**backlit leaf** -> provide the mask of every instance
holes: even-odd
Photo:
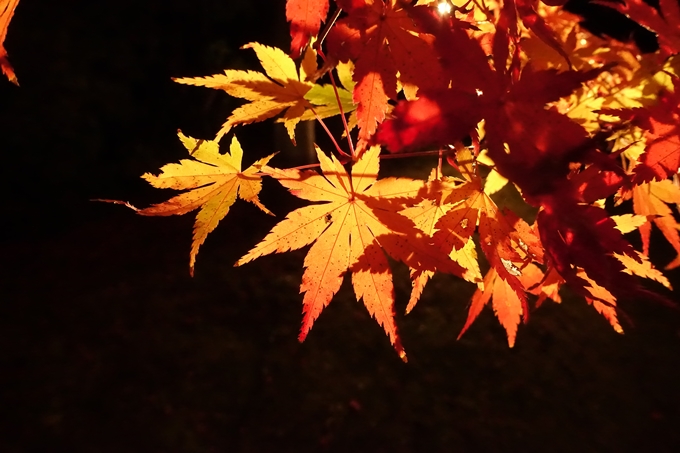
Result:
[[[263,255],[293,250],[312,244],[304,262],[305,271],[302,278],[304,316],[299,339],[304,340],[321,312],[330,302],[339,289],[345,273],[350,272],[357,299],[362,299],[369,312],[384,329],[401,358],[406,358],[394,321],[394,292],[391,273],[385,253],[419,271],[436,270],[461,275],[462,269],[437,248],[428,244],[410,220],[396,212],[394,203],[389,202],[405,195],[404,181],[390,178],[377,181],[380,147],[372,147],[353,165],[351,175],[334,156],[329,158],[317,147],[317,154],[323,174],[312,171],[269,169],[265,170],[296,196],[311,201],[323,201],[323,204],[314,204],[291,211],[285,219],[278,223],[262,241],[236,263],[241,265]]]
[[[162,167],[159,176],[148,173],[141,176],[155,187],[187,191],[159,204],[137,211],[141,215],[158,216],[180,215],[200,208],[194,225],[192,245],[190,255],[190,271],[193,276],[196,256],[207,236],[227,214],[237,197],[253,203],[266,213],[271,214],[259,201],[258,196],[261,189],[261,179],[257,174],[274,155],[259,160],[247,169],[241,172],[242,149],[237,139],[233,137],[229,153],[220,154],[217,141],[207,140],[198,140],[185,136],[180,132],[179,137],[193,159],[185,159],[176,164],[168,164]]]

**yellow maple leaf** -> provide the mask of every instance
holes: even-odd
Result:
[[[192,245],[190,253],[190,272],[193,277],[196,256],[200,247],[208,235],[227,214],[237,197],[252,203],[268,214],[273,214],[259,202],[258,195],[261,190],[261,178],[258,174],[273,156],[269,156],[259,160],[242,172],[241,165],[243,151],[235,135],[232,140],[229,153],[220,154],[217,140],[197,140],[179,133],[180,139],[194,160],[186,159],[162,167],[159,176],[147,173],[141,177],[157,188],[167,188],[179,190],[189,190],[166,201],[138,211],[139,214],[149,216],[164,216],[184,214],[201,207],[194,224]]]
[[[316,85],[308,78],[313,78],[317,71],[316,54],[311,45],[307,50],[298,71],[293,60],[283,50],[256,43],[250,43],[242,47],[253,49],[262,65],[264,72],[225,69],[224,74],[218,74],[206,77],[186,78],[174,78],[174,82],[223,90],[232,96],[244,99],[250,102],[234,110],[223,125],[216,137],[217,141],[234,126],[263,121],[283,113],[279,121],[283,122],[291,139],[295,142],[295,128],[298,122],[316,118],[313,111],[317,111],[321,118],[339,114],[336,98],[328,96],[329,88]],[[354,109],[353,103],[347,101],[347,90],[339,88],[340,98],[346,113]]]
[[[668,279],[664,276],[662,272],[655,268],[646,255],[636,251],[639,261],[637,261],[633,258],[627,255],[615,253],[614,255],[625,267],[624,272],[633,275],[654,280],[671,290],[673,289]]]
[[[294,210],[275,226],[265,238],[235,264],[241,265],[264,255],[298,249],[313,243],[304,261],[305,270],[302,278],[301,291],[304,295],[303,301],[304,313],[299,339],[303,341],[321,312],[330,302],[339,289],[345,274],[349,271],[357,300],[362,299],[369,312],[385,330],[392,344],[402,359],[406,358],[394,321],[394,291],[391,271],[384,252],[418,270],[437,270],[461,275],[462,269],[437,248],[429,244],[423,234],[415,228],[411,221],[397,212],[402,206],[394,201],[413,193],[414,187],[422,187],[423,182],[401,178],[386,178],[377,181],[380,147],[371,147],[353,164],[351,176],[334,156],[330,159],[317,146],[317,154],[323,174],[295,169],[269,169],[265,170],[297,197],[324,204],[314,204]]]
[[[234,110],[228,118],[217,135],[218,140],[235,125],[257,122],[271,118],[285,111],[284,124],[293,138],[294,128],[305,110],[311,104],[303,97],[315,84],[305,81],[306,75],[300,76],[293,61],[283,50],[256,43],[249,43],[242,48],[253,48],[266,73],[238,70],[225,70],[224,74],[219,74],[207,77],[187,78],[175,78],[174,82],[223,90],[232,96],[252,101]],[[304,75],[309,67],[302,66],[301,71]]]
[[[616,224],[616,228],[624,234],[629,233],[635,230],[642,225],[648,222],[647,216],[638,215],[629,213],[628,214],[616,215],[612,215],[611,218]]]
[[[315,84],[305,95],[305,99],[312,103],[314,108],[306,110],[300,118],[300,121],[306,121],[321,118],[321,119],[340,114],[342,109],[342,113],[346,114],[352,112],[352,118],[349,123],[356,125],[356,111],[357,105],[353,103],[352,92],[355,84],[352,78],[353,66],[351,62],[345,63],[340,62],[335,69],[338,75],[338,83],[335,87],[330,84]]]

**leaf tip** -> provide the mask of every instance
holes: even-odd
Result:
[[[120,200],[104,199],[90,199],[90,201],[108,203],[122,205],[127,207],[135,211],[136,212],[140,212],[141,210],[130,203],[125,201]]]

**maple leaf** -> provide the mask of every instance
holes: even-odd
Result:
[[[337,72],[340,83],[334,87],[332,84],[316,84],[305,94],[305,98],[315,107],[306,111],[300,118],[301,121],[313,120],[318,118],[322,119],[342,113],[344,114],[355,112],[357,106],[353,103],[352,91],[355,85],[352,78],[353,65],[340,63],[335,68]],[[350,124],[357,122],[350,116]]]
[[[329,0],[287,0],[286,5],[286,18],[291,23],[290,28],[291,40],[291,57],[296,58],[300,56],[302,50],[307,44],[310,38],[319,32],[321,22],[325,19],[329,9]]]
[[[8,60],[7,52],[4,46],[4,43],[9,25],[19,1],[20,0],[0,0],[0,68],[10,82],[18,85],[18,81],[13,69]]]
[[[188,78],[174,78],[174,82],[223,90],[232,96],[245,99],[251,102],[234,110],[217,134],[218,140],[234,126],[262,121],[273,117],[285,111],[283,121],[291,138],[294,139],[294,129],[302,116],[311,105],[305,96],[315,85],[305,79],[316,70],[316,55],[312,48],[308,49],[298,74],[294,61],[280,49],[251,42],[242,48],[253,48],[266,73],[238,70],[225,70],[225,73],[206,77]]]
[[[428,194],[425,199],[413,206],[405,208],[400,213],[413,221],[416,227],[431,237],[438,231],[437,223],[449,210],[453,208],[455,204],[443,202],[452,192],[461,185],[461,179],[443,176],[437,177],[434,169],[428,181],[426,193]],[[482,276],[477,259],[477,253],[471,235],[466,241],[460,241],[465,244],[457,249],[447,250],[445,246],[441,248],[465,270],[462,276],[466,281],[474,282],[483,287]],[[411,268],[412,283],[413,287],[410,299],[406,309],[407,314],[414,308],[418,301],[426,284],[435,273],[431,271],[418,271]]]
[[[235,264],[242,265],[260,256],[294,250],[313,243],[305,258],[301,288],[304,314],[299,340],[304,340],[321,312],[330,302],[339,289],[345,273],[350,272],[357,301],[362,299],[369,312],[384,329],[395,349],[402,358],[406,358],[394,321],[394,291],[391,272],[384,251],[392,257],[418,270],[437,270],[461,275],[462,269],[437,248],[429,244],[409,219],[400,215],[390,200],[412,195],[422,185],[422,181],[390,178],[377,180],[380,147],[370,147],[353,166],[351,177],[335,156],[328,158],[317,146],[317,154],[323,175],[313,171],[266,169],[267,173],[276,179],[293,194],[306,200],[325,203],[306,206],[293,211],[282,221],[275,225],[267,236]]]
[[[444,28],[436,36],[435,47],[445,55],[453,49],[461,50],[476,71],[474,80],[461,70],[460,65],[445,62],[444,66],[454,82],[451,86],[445,89],[423,90],[417,101],[399,102],[393,113],[393,118],[382,124],[376,136],[377,142],[383,143],[393,152],[429,145],[445,145],[462,139],[484,118],[490,157],[496,164],[499,173],[519,186],[527,199],[554,191],[570,172],[569,162],[581,160],[589,151],[589,136],[584,128],[566,116],[545,107],[550,103],[570,94],[584,82],[597,76],[603,69],[580,72],[574,71],[536,70],[529,64],[525,66],[516,82],[502,78],[500,73],[491,69],[480,46],[459,30]]]
[[[523,221],[509,212],[502,212],[489,196],[484,192],[481,178],[476,174],[474,157],[467,148],[459,148],[456,157],[465,182],[451,189],[444,199],[444,203],[449,204],[445,213],[437,220],[433,237],[434,243],[447,253],[451,251],[465,251],[477,226],[481,248],[488,260],[491,268],[473,299],[464,331],[474,320],[483,306],[494,296],[495,313],[507,331],[509,344],[513,345],[517,327],[521,314],[527,321],[529,313],[525,287],[521,279],[523,267],[533,261],[543,262],[543,254],[537,233]],[[474,277],[479,277],[479,268],[473,265],[467,266],[459,261],[468,272],[472,269]],[[464,252],[464,256],[469,260],[471,256]]]
[[[617,307],[617,299],[605,288],[599,285],[589,277],[583,270],[579,270],[578,277],[587,282],[587,290],[593,296],[591,297],[586,296],[586,300],[588,304],[593,306],[598,313],[605,317],[617,333],[623,333],[623,330],[618,320]]]
[[[495,268],[491,268],[484,278],[484,290],[478,288],[473,296],[465,324],[460,333],[458,339],[464,334],[481,312],[483,307],[491,300],[494,311],[497,317],[505,329],[507,334],[509,347],[514,347],[518,325],[523,314],[523,307],[527,304],[519,298],[518,293],[509,285],[507,281],[499,277]]]
[[[554,268],[550,268],[544,273],[539,267],[532,263],[528,263],[522,270],[522,275],[520,279],[527,292],[538,296],[534,306],[538,308],[545,300],[550,299],[557,303],[561,303],[562,300],[559,294],[559,290],[565,280],[556,272]]]
[[[476,174],[474,158],[467,148],[459,148],[455,156],[464,179],[443,178],[430,180],[428,192],[436,195],[434,199],[427,199],[415,206],[401,211],[404,215],[413,219],[417,226],[433,238],[434,244],[465,268],[464,279],[477,283],[478,289],[473,298],[464,332],[475,319],[485,304],[493,297],[494,312],[507,331],[510,347],[514,345],[517,328],[521,315],[527,319],[529,313],[525,286],[522,281],[523,269],[532,261],[543,261],[543,256],[537,233],[524,222],[509,212],[502,212],[484,191],[481,178]],[[491,269],[482,281],[472,236],[476,229],[479,224],[479,240],[481,248],[491,265]],[[407,311],[412,310],[432,273],[424,272],[415,275],[412,292]]]
[[[274,215],[259,202],[258,195],[261,190],[261,179],[258,174],[274,155],[260,159],[244,171],[240,170],[243,152],[238,141],[234,135],[228,153],[220,155],[218,142],[214,140],[198,140],[185,136],[180,132],[179,137],[193,159],[184,159],[178,163],[168,164],[162,167],[159,176],[148,173],[141,176],[154,187],[181,190],[189,190],[161,203],[137,211],[144,216],[158,216],[181,215],[200,208],[193,230],[193,238],[190,255],[190,272],[193,277],[196,256],[207,235],[214,230],[220,221],[226,216],[237,197],[252,203],[268,214]]]
[[[595,3],[610,7],[620,12],[641,25],[657,34],[659,46],[668,56],[680,52],[680,7],[676,0],[658,0],[659,10],[642,0],[625,0],[621,2],[610,0],[596,0]]]
[[[661,284],[665,287],[672,290],[672,287],[668,279],[664,276],[662,272],[655,268],[646,255],[636,251],[637,259],[634,259],[627,255],[616,254],[614,255],[625,267],[624,272],[633,275],[653,280]]]
[[[328,55],[342,61],[352,60],[356,64],[353,78],[357,82],[353,92],[354,101],[358,106],[357,114],[361,140],[367,140],[375,133],[377,125],[384,120],[388,107],[388,99],[396,99],[397,91],[397,73],[402,83],[422,87],[442,83],[441,72],[437,56],[430,43],[430,37],[419,28],[411,14],[416,10],[428,7],[421,6],[411,6],[396,0],[380,0],[350,1],[346,0],[337,3],[349,15],[338,21],[331,30],[327,39]]]
[[[566,62],[570,68],[572,66],[569,55],[564,49],[551,28],[546,22],[543,16],[537,12],[536,7],[539,3],[537,0],[514,0],[517,8],[517,12],[524,26],[535,34],[543,42],[558,53]]]
[[[591,281],[604,288],[618,299],[629,299],[638,298],[651,300],[668,305],[668,300],[640,287],[636,279],[626,272],[627,267],[617,256],[626,256],[642,265],[642,260],[630,243],[626,241],[615,222],[604,209],[595,206],[583,205],[566,198],[559,198],[545,204],[538,215],[537,221],[541,240],[550,263],[572,288],[584,297],[597,299],[597,295],[590,291]],[[589,278],[585,280],[580,274],[582,270]]]
[[[640,156],[639,163],[633,170],[634,174],[633,183],[638,184],[655,180],[663,180],[677,173],[680,167],[680,78],[675,77],[673,80],[674,92],[663,91],[656,106],[644,109],[633,109],[633,122],[646,130],[645,136],[646,144],[645,152]]]
[[[532,263],[523,270],[522,280],[528,292],[538,296],[536,303],[536,309],[547,299],[551,299],[557,303],[561,303],[561,298],[559,294],[559,289],[565,281],[554,268],[549,268],[546,275]],[[609,322],[617,333],[624,333],[618,319],[617,298],[605,288],[599,285],[587,275],[583,269],[577,269],[576,273],[579,278],[583,279],[587,292],[584,296],[587,303],[595,308],[597,312],[604,316]],[[666,277],[652,265],[646,257],[636,251],[637,260],[627,255],[617,254],[612,255],[624,266],[623,272],[628,274],[651,279],[657,281],[667,288],[672,290],[670,283]]]
[[[666,204],[680,204],[680,189],[677,184],[670,180],[662,180],[636,186],[632,189],[633,211],[647,220],[642,224],[638,226],[642,239],[643,251],[645,255],[649,254],[652,221],[658,227],[678,255],[674,260],[664,268],[672,269],[680,266],[680,226],[674,216],[672,211]]]
[[[628,233],[633,231],[648,222],[648,217],[641,215],[633,214],[616,215],[610,217],[616,224],[616,228],[623,233]]]
[[[586,288],[593,297],[585,297],[588,304],[592,305],[598,312],[606,318],[617,333],[623,333],[623,329],[619,323],[618,316],[617,298],[607,289],[599,285],[584,272],[581,268],[577,273],[578,276],[588,283]],[[624,273],[654,280],[671,290],[672,288],[668,280],[659,270],[655,269],[647,257],[638,252],[635,252],[635,259],[628,255],[614,253],[613,255],[624,267],[623,271]]]

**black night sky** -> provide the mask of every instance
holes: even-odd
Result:
[[[634,324],[625,324],[626,335],[619,335],[584,301],[567,296],[562,305],[545,303],[519,331],[515,349],[508,349],[503,331],[488,308],[461,341],[456,341],[473,288],[446,276],[436,276],[413,313],[404,317],[408,291],[407,269],[396,264],[397,320],[411,362],[403,364],[347,284],[320,317],[304,345],[296,342],[301,316],[300,278],[305,250],[261,259],[238,269],[232,265],[277,222],[246,203],[238,203],[201,248],[194,279],[189,277],[188,264],[193,217],[144,218],[123,207],[89,201],[96,198],[128,200],[141,207],[167,198],[168,194],[151,188],[138,176],[184,156],[176,130],[209,139],[238,102],[219,91],[173,84],[171,77],[210,75],[227,68],[260,70],[252,52],[238,48],[251,40],[288,49],[283,0],[66,0],[20,0],[5,45],[22,87],[0,80],[0,189],[3,193],[0,286],[0,452],[46,452],[473,452],[514,451],[595,452],[680,451],[680,312],[641,301],[623,306]],[[269,123],[238,128],[247,163],[287,146],[280,130]],[[280,217],[300,203],[268,180],[262,199]],[[672,258],[657,235],[651,259],[662,264]],[[679,270],[668,274],[680,288]],[[305,160],[292,154],[281,159]]]

